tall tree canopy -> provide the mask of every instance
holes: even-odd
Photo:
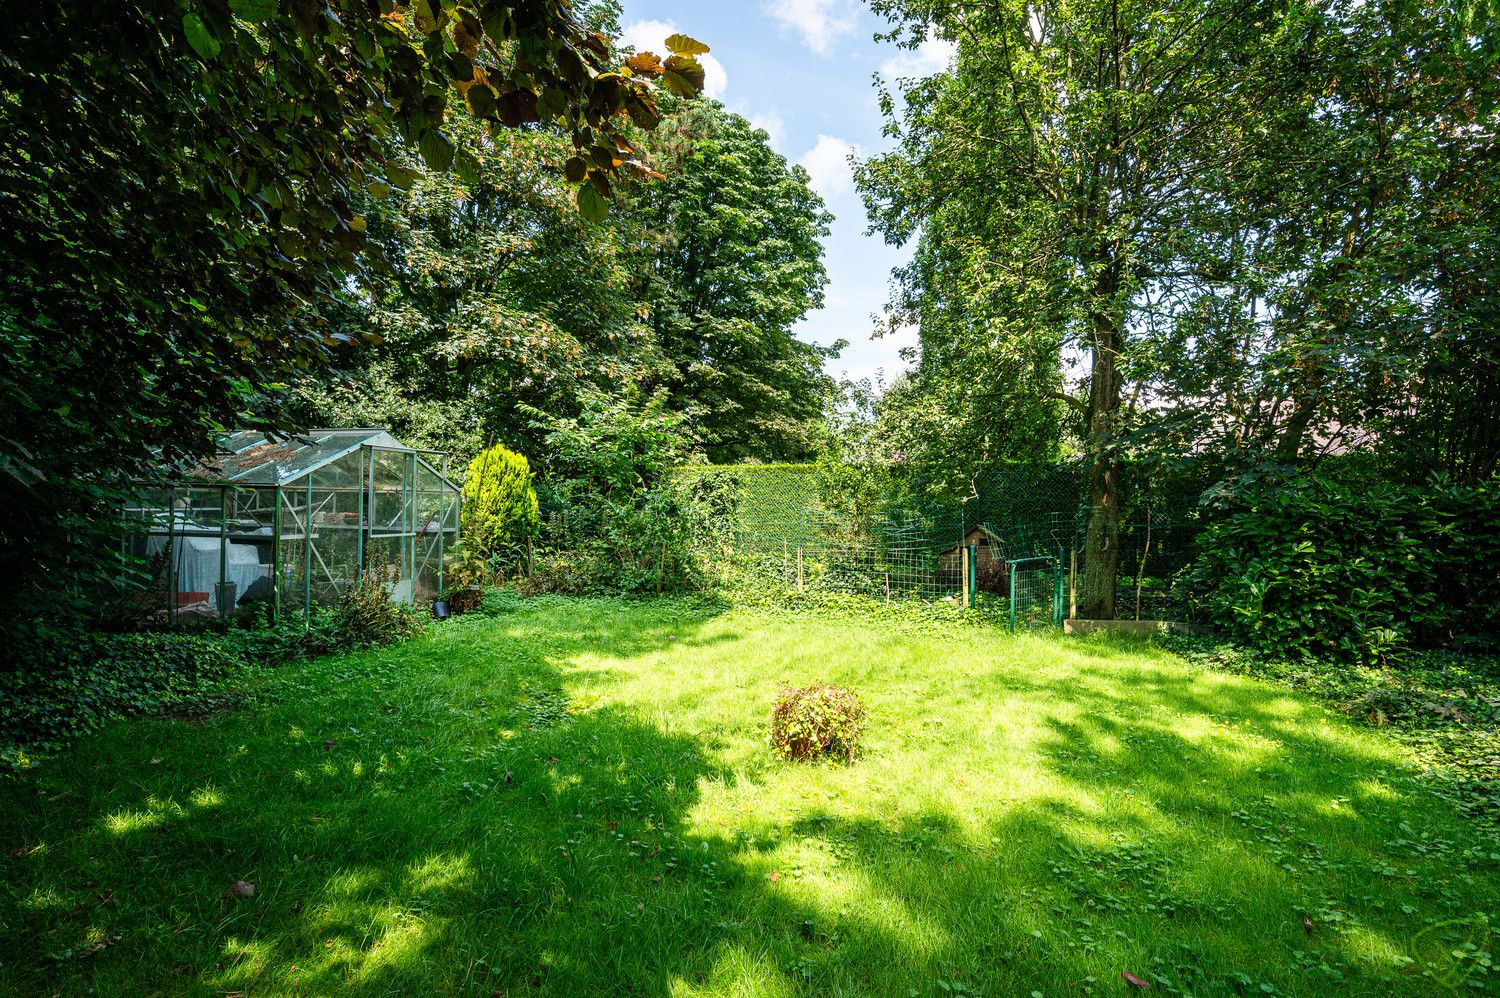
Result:
[[[831,351],[798,341],[791,326],[820,301],[825,277],[820,255],[828,217],[804,173],[770,149],[766,135],[712,102],[663,97],[664,121],[651,137],[633,137],[664,176],[659,180],[624,184],[608,223],[596,226],[578,220],[564,179],[548,167],[562,147],[559,139],[533,134],[482,135],[472,127],[454,133],[477,162],[471,177],[425,171],[407,192],[371,214],[370,233],[385,247],[396,277],[384,294],[363,299],[348,314],[351,333],[372,329],[384,338],[344,384],[315,383],[308,392],[318,418],[331,422],[389,426],[409,439],[471,453],[492,437],[518,444],[540,442],[531,410],[560,418],[576,415],[581,391],[635,384],[648,393],[663,389],[666,406],[689,417],[686,427],[716,459],[801,457],[812,451],[829,386],[820,364]]]
[[[336,322],[350,288],[373,283],[383,263],[368,247],[360,197],[408,185],[412,174],[395,150],[413,146],[434,170],[474,168],[445,130],[451,104],[500,128],[538,123],[572,144],[566,172],[584,214],[601,217],[614,179],[648,174],[625,136],[627,126],[648,129],[658,122],[651,79],[686,94],[701,85],[700,42],[674,35],[666,62],[647,52],[616,68],[609,39],[580,23],[565,0],[513,3],[490,0],[261,0],[44,2],[9,9],[0,28],[0,223],[11,236],[0,248],[0,389],[6,413],[0,446],[0,585],[34,579],[39,559],[67,545],[58,515],[87,508],[101,488],[174,457],[204,454],[221,428],[246,421],[274,427],[283,420],[281,384],[306,370],[328,367],[351,335]]]
[[[814,433],[833,389],[821,365],[843,345],[822,348],[797,339],[791,329],[808,311],[821,307],[826,283],[822,246],[831,218],[801,165],[791,166],[770,147],[766,134],[712,103],[675,101],[662,126],[643,141],[649,157],[668,175],[666,181],[636,189],[632,209],[643,235],[644,260],[636,268],[648,322],[672,370],[663,380],[712,460],[726,462],[748,457],[775,460],[806,456],[814,447]]]
[[[381,244],[392,273],[378,293],[351,300],[344,321],[351,335],[372,330],[382,342],[362,351],[339,376],[308,379],[301,384],[307,423],[387,426],[406,441],[473,455],[492,438],[517,445],[537,440],[521,407],[560,413],[572,412],[580,387],[640,379],[647,370],[666,370],[641,315],[625,245],[635,228],[627,205],[602,226],[581,218],[573,207],[571,189],[554,165],[565,150],[562,140],[544,134],[511,132],[485,136],[476,124],[456,124],[453,137],[476,161],[470,176],[421,169],[410,189],[375,205],[370,216],[370,237]]]
[[[912,264],[897,273],[896,316],[919,324],[922,350],[917,383],[962,382],[972,403],[952,409],[970,438],[992,429],[1045,450],[1047,422],[1057,419],[1090,465],[1089,518],[1079,613],[1113,615],[1122,458],[1131,451],[1235,450],[1295,458],[1417,406],[1424,379],[1452,378],[1451,357],[1482,354],[1483,325],[1472,320],[1493,261],[1490,223],[1457,214],[1456,204],[1494,203],[1481,165],[1494,156],[1495,82],[1487,47],[1464,37],[1457,14],[1411,2],[1307,4],[1111,0],[1107,3],[916,0],[879,0],[907,45],[935,34],[958,42],[952,69],[883,95],[898,149],[861,165],[857,176],[878,229],[894,242],[918,241]],[[1442,259],[1465,274],[1463,320],[1444,305]]]

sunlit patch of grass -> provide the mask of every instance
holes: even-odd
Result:
[[[138,809],[121,809],[104,816],[102,820],[103,827],[115,836],[124,836],[133,833],[159,827],[169,818],[180,819],[187,813],[183,807],[174,800],[149,796],[145,802],[145,806]]]
[[[461,618],[410,645],[290,666],[271,679],[263,706],[195,727],[141,720],[113,727],[1,791],[0,945],[0,993],[136,993],[577,995],[995,995],[1112,993],[1125,970],[1170,989],[1202,994],[1442,994],[1447,985],[1421,972],[1429,964],[1491,989],[1478,942],[1474,925],[1498,923],[1500,849],[1431,794],[1398,745],[1279,688],[1198,668],[1138,641],[882,625],[876,616],[729,610],[702,602],[540,601],[493,619]],[[856,688],[870,709],[861,755],[853,765],[784,763],[765,740],[771,702],[782,686],[823,679]],[[223,888],[240,879],[256,884],[253,897],[225,898]]]

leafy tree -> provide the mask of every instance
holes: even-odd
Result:
[[[921,329],[921,361],[916,378],[887,405],[918,427],[929,410],[954,413],[951,437],[968,445],[997,438],[1045,457],[1050,425],[1060,420],[1063,448],[1078,447],[1091,470],[1081,614],[1112,615],[1123,458],[1210,454],[1225,465],[1313,459],[1329,450],[1404,441],[1408,468],[1432,467],[1426,445],[1448,452],[1448,467],[1467,476],[1495,468],[1496,440],[1455,412],[1455,395],[1493,381],[1495,348],[1488,321],[1496,242],[1484,205],[1493,205],[1497,85],[1492,44],[1464,33],[1462,12],[1401,1],[1320,5],[1120,2],[1098,5],[890,1],[876,6],[900,21],[899,37],[909,45],[934,32],[959,42],[953,69],[883,95],[900,148],[862,164],[858,178],[877,226],[890,240],[918,242],[912,263],[897,274],[896,315]],[[1476,391],[1477,407],[1494,408],[1493,392]]]
[[[820,368],[829,351],[797,340],[791,326],[820,301],[825,278],[820,255],[827,217],[800,167],[789,167],[744,120],[708,102],[664,99],[659,137],[639,140],[666,179],[630,186],[604,226],[584,224],[571,207],[571,191],[553,168],[561,140],[537,134],[482,135],[475,127],[453,129],[461,149],[473,149],[473,177],[424,172],[408,191],[371,211],[370,232],[391,261],[394,277],[386,293],[351,307],[349,327],[378,332],[384,339],[345,383],[316,383],[306,395],[322,421],[389,426],[416,442],[473,453],[489,435],[536,443],[527,410],[560,417],[578,414],[580,392],[631,383],[669,390],[671,408],[685,413],[715,459],[775,459],[811,453],[831,384]]]
[[[980,391],[1010,396],[1001,408],[1032,428],[1057,418],[1041,399],[1065,407],[1090,467],[1085,579],[1078,603],[1083,616],[1113,617],[1117,567],[1127,340],[1150,319],[1150,283],[1166,279],[1193,250],[1193,231],[1180,225],[1185,208],[1199,210],[1189,183],[1202,169],[1228,170],[1245,152],[1235,138],[1241,106],[1253,101],[1264,72],[1253,56],[1298,27],[1296,18],[1270,6],[1197,2],[1166,9],[1150,3],[1032,4],[1011,0],[958,7],[943,0],[877,0],[876,9],[898,20],[910,45],[934,32],[959,42],[953,71],[903,85],[899,112],[894,94],[883,94],[890,129],[901,139],[897,151],[862,164],[856,175],[878,229],[895,243],[918,237],[915,261],[898,274],[897,311],[916,320],[938,377],[982,378]],[[1077,352],[1085,366],[1075,392],[1057,390],[1062,357]]]
[[[667,179],[633,189],[630,214],[641,230],[640,253],[633,268],[648,321],[671,372],[647,383],[668,388],[713,462],[728,462],[749,457],[776,461],[805,456],[814,450],[817,428],[834,387],[821,368],[844,344],[824,348],[796,339],[792,327],[810,310],[821,307],[826,283],[822,243],[831,219],[800,165],[789,166],[770,146],[766,134],[713,102],[663,99],[664,123],[642,143],[645,151]]]
[[[622,132],[624,120],[649,129],[658,121],[650,79],[687,94],[701,84],[700,43],[676,35],[665,63],[646,53],[616,71],[608,40],[579,23],[565,0],[535,2],[238,0],[105,2],[31,3],[7,12],[0,37],[0,223],[12,237],[0,249],[0,386],[6,417],[0,448],[0,575],[7,590],[34,584],[69,551],[80,518],[111,498],[106,489],[168,461],[207,453],[217,432],[236,423],[287,428],[282,385],[305,371],[328,368],[354,337],[336,323],[351,288],[374,284],[381,254],[369,252],[359,191],[377,196],[410,183],[410,170],[392,154],[396,134],[437,170],[473,168],[444,130],[450,103],[500,128],[539,124],[572,140],[566,172],[584,214],[601,217],[615,176],[648,174]]]
[[[383,342],[365,350],[345,378],[318,378],[302,387],[308,422],[387,426],[410,442],[466,454],[477,453],[487,438],[499,437],[529,446],[540,443],[522,406],[561,415],[576,412],[578,391],[665,370],[648,328],[641,321],[626,244],[634,227],[629,211],[617,211],[606,225],[588,223],[574,209],[571,189],[555,167],[564,144],[552,135],[513,132],[484,135],[477,125],[457,123],[452,131],[461,149],[472,150],[476,165],[472,177],[421,170],[409,190],[377,204],[370,215],[370,232],[391,264],[391,277],[380,296],[366,296],[350,306],[347,327],[377,332]]]
[[[534,536],[540,524],[539,508],[530,465],[524,456],[497,444],[485,449],[471,461],[462,490],[463,506],[463,543],[483,555],[494,554],[504,545],[526,540]]]
[[[1492,57],[1477,38],[1455,45],[1464,16],[1441,5],[1331,3],[1312,15],[1275,60],[1284,97],[1246,118],[1253,154],[1236,170],[1203,178],[1216,194],[1216,216],[1189,221],[1202,233],[1210,220],[1217,232],[1203,244],[1191,281],[1180,281],[1169,313],[1144,336],[1139,372],[1156,404],[1137,421],[1162,443],[1178,450],[1218,450],[1247,458],[1310,461],[1329,451],[1374,446],[1420,478],[1438,466],[1476,482],[1495,470],[1496,440],[1475,428],[1500,401],[1492,389],[1495,354],[1490,287],[1499,249],[1488,208],[1500,193],[1494,163],[1497,88]],[[1455,389],[1467,396],[1462,414],[1452,404]]]

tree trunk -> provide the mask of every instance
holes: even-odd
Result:
[[[1085,619],[1115,619],[1115,599],[1118,574],[1120,519],[1120,461],[1113,448],[1113,434],[1122,400],[1118,356],[1122,340],[1118,316],[1101,310],[1090,317],[1093,343],[1087,450],[1090,462],[1089,513],[1084,546],[1084,570],[1078,612]],[[1098,300],[1113,304],[1117,282],[1117,264],[1100,279]]]

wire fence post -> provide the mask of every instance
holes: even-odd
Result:
[[[1016,626],[1016,563],[1013,559],[1009,565],[1009,629],[1011,634],[1015,634]]]
[[[799,545],[796,551],[797,588],[799,593],[804,591],[803,547]]]
[[[966,609],[971,606],[971,602],[968,581],[972,556],[970,547],[966,545],[961,548],[960,559],[960,564],[962,576],[962,604]]]
[[[1063,623],[1064,573],[1061,547],[1059,546],[1054,566],[1054,583],[1052,623],[1054,627],[1061,627]]]

